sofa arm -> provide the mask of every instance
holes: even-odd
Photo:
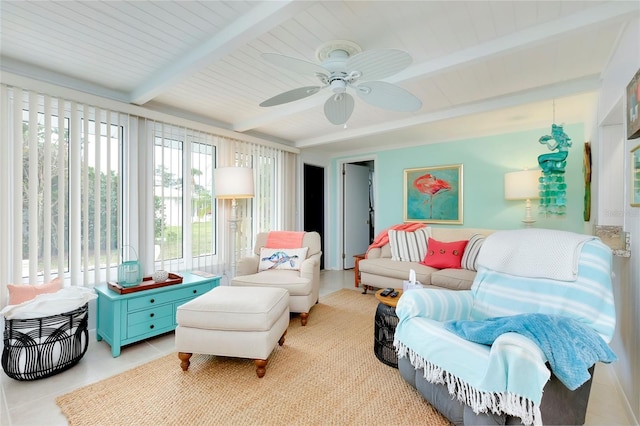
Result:
[[[242,258],[237,262],[236,267],[236,275],[241,276],[253,274],[258,272],[259,260],[259,256],[252,256],[250,257],[246,257]]]
[[[437,321],[443,321],[469,318],[473,302],[473,297],[471,291],[457,291],[434,289],[420,289],[405,291],[399,300],[396,309],[396,314],[400,321],[408,320],[414,317],[425,317]]]
[[[366,258],[369,259],[376,259],[381,257],[382,253],[382,249],[379,247],[375,247],[370,249],[366,252]]]

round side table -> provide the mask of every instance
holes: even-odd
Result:
[[[381,296],[382,288],[375,293],[375,297],[380,301],[377,308],[375,316],[374,337],[374,352],[377,358],[383,363],[392,367],[397,368],[398,364],[397,355],[393,343],[395,330],[399,320],[396,314],[395,309],[398,300],[402,294],[402,290],[396,290],[399,294],[394,298]]]

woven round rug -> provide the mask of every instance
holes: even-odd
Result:
[[[339,425],[450,425],[448,421],[423,399],[417,391],[404,381],[397,370],[380,362],[374,355],[374,315],[378,302],[372,294],[364,295],[357,291],[343,289],[322,298],[311,310],[308,325],[302,328],[298,315],[292,315],[284,346],[277,346],[269,357],[265,377],[258,379],[253,360],[194,354],[188,371],[182,372],[177,352],[59,397],[55,400],[71,425]]]

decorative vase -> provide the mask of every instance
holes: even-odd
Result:
[[[152,275],[152,279],[156,282],[163,282],[167,280],[168,278],[168,272],[165,270],[156,270]]]

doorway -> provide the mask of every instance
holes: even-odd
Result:
[[[374,217],[375,209],[373,196],[374,192],[373,184],[374,180],[374,160],[369,160],[342,164],[343,189],[342,210],[343,269],[352,269],[355,265],[354,255],[365,253],[374,238]]]
[[[321,238],[321,249],[324,254],[324,223],[325,219],[324,212],[324,185],[325,179],[324,175],[325,171],[323,167],[316,166],[304,163],[303,168],[303,185],[304,191],[303,212],[303,225],[304,231],[312,232],[314,231],[319,233]],[[320,270],[324,269],[324,256],[320,257]]]

